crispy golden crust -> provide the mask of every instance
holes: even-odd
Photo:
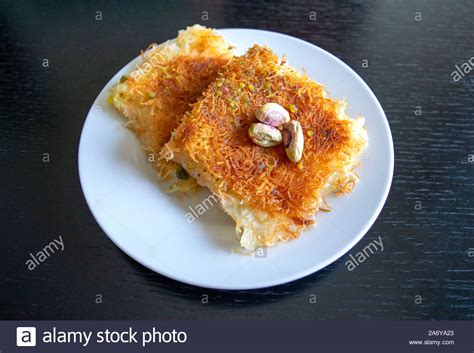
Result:
[[[343,102],[328,98],[324,88],[284,63],[269,49],[254,45],[244,56],[233,59],[215,82],[210,85],[201,98],[184,117],[167,147],[173,152],[175,160],[182,162],[184,167],[193,175],[193,169],[207,174],[205,183],[214,192],[231,195],[254,209],[263,211],[274,216],[284,216],[291,220],[296,228],[287,232],[297,236],[317,210],[329,182],[334,185],[331,191],[344,192],[351,190],[354,179],[329,180],[347,165],[354,164],[354,158],[365,145],[365,140],[351,137],[354,120],[345,118]],[[292,119],[301,122],[305,138],[303,158],[298,165],[288,160],[282,146],[266,148],[255,145],[248,138],[249,124],[256,122],[255,110],[267,102],[279,103],[289,111]]]
[[[139,117],[131,117],[128,127],[140,137],[146,134],[147,150],[153,153],[158,152],[171,136],[171,132],[177,127],[181,118],[186,111],[190,109],[190,104],[195,102],[209,84],[216,79],[218,71],[227,63],[225,59],[201,57],[180,56],[157,68],[157,72],[163,70],[161,74],[143,82],[130,77],[126,82],[135,102],[128,102],[138,106],[138,114],[147,115],[146,122],[142,124],[138,123]]]
[[[167,161],[159,157],[159,153],[164,144],[170,139],[172,131],[177,127],[184,112],[190,109],[190,104],[195,102],[210,83],[216,79],[218,71],[224,67],[232,56],[231,48],[225,41],[212,30],[199,26],[194,26],[180,32],[176,42],[168,42],[161,46],[152,45],[146,53],[142,53],[143,61],[138,68],[127,76],[122,78],[120,83],[114,87],[111,98],[114,106],[128,119],[127,126],[140,138],[144,149],[149,155],[149,159],[154,165],[162,178],[175,177],[174,173],[178,166],[173,162]]]

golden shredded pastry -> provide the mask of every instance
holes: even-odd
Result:
[[[323,196],[333,191],[338,194],[350,192],[358,178],[353,169],[358,165],[357,157],[368,142],[363,118],[351,119],[344,114],[345,103],[330,98],[324,87],[295,70],[267,48],[255,45],[243,56],[234,58],[185,115],[162,153],[171,151],[169,159],[182,164],[188,173],[221,197],[221,204],[237,223],[237,234],[242,245],[248,249],[298,237],[303,229],[314,222],[312,216],[321,208],[327,208]],[[255,145],[248,137],[249,125],[256,122],[255,111],[268,102],[278,103],[290,112],[291,119],[301,122],[305,139],[302,160],[298,163],[291,162],[286,155],[282,145],[268,148]]]
[[[184,112],[190,109],[190,104],[195,102],[210,83],[216,79],[218,73],[233,55],[231,47],[225,42],[223,38],[210,29],[195,25],[180,32],[176,40],[167,42],[159,46],[153,43],[142,55],[143,61],[136,70],[121,78],[120,82],[113,88],[110,101],[128,120],[127,125],[140,139],[144,149],[148,155],[148,159],[154,166],[162,179],[174,181],[173,190],[186,191],[195,185],[194,179],[188,177],[176,163],[160,158],[159,153],[164,144],[170,139],[172,130],[177,127]]]

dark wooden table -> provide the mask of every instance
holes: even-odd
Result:
[[[297,4],[270,1],[250,2],[135,2],[74,4],[69,2],[12,2],[0,3],[1,89],[1,200],[0,319],[182,319],[189,318],[424,319],[472,319],[474,315],[474,119],[474,70],[456,81],[451,73],[474,56],[472,35],[474,5],[472,1],[376,1],[301,2]],[[269,289],[237,292],[209,290],[182,284],[153,273],[122,253],[99,228],[86,204],[80,187],[77,164],[78,145],[82,126],[92,102],[109,79],[151,42],[159,42],[175,37],[178,30],[195,23],[218,28],[231,27],[259,28],[285,33],[313,43],[336,55],[357,71],[372,89],[382,104],[391,126],[395,145],[395,174],[389,198],[379,218],[365,237],[350,253],[355,253],[380,236],[385,244],[383,253],[376,254],[351,273],[346,268],[347,255],[321,271],[298,281]],[[30,254],[61,235],[67,247],[30,272],[25,264]],[[369,67],[361,67],[365,59]]]

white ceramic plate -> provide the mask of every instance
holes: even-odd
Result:
[[[193,198],[165,193],[134,134],[123,126],[124,120],[107,102],[109,90],[121,77],[134,69],[141,58],[136,58],[117,73],[106,85],[92,106],[83,127],[79,150],[79,171],[82,188],[87,202],[97,222],[113,242],[127,254],[143,265],[161,274],[179,281],[199,286],[221,289],[252,289],[277,285],[301,278],[325,267],[350,250],[365,234],[377,218],[388,195],[393,173],[393,144],[390,129],[384,113],[374,94],[359,76],[340,60],[327,52],[307,42],[285,35],[266,31],[246,29],[225,29],[218,31],[242,53],[255,43],[268,46],[279,55],[286,55],[290,64],[298,69],[305,69],[308,75],[325,86],[334,98],[345,98],[350,104],[349,114],[352,118],[359,114],[365,117],[369,138],[369,146],[361,159],[360,182],[347,197],[330,197],[328,200],[334,211],[317,215],[317,225],[301,235],[299,239],[268,248],[264,257],[243,255],[232,251],[238,248],[233,221],[213,201],[205,203],[209,210],[190,223],[189,207],[194,207],[210,195],[205,191]]]

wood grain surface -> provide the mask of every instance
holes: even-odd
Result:
[[[474,56],[473,44],[474,6],[473,1],[353,1],[315,2],[246,1],[226,2],[209,1],[187,2],[173,1],[100,3],[48,2],[0,2],[1,88],[1,200],[0,319],[217,319],[232,318],[255,319],[472,319],[474,315],[474,177],[474,70],[455,82],[450,73]],[[384,108],[392,130],[395,149],[395,171],[391,192],[381,215],[365,237],[350,253],[354,254],[379,236],[384,240],[384,251],[374,255],[351,272],[345,266],[349,254],[319,272],[297,281],[269,289],[236,292],[211,290],[185,285],[156,274],[140,265],[120,251],[101,230],[85,203],[78,177],[77,156],[81,128],[93,101],[110,78],[149,44],[175,37],[178,30],[195,23],[218,28],[240,27],[265,29],[289,34],[324,48],[348,64],[367,82]],[[60,235],[64,240],[66,248],[30,272],[25,264],[30,254]],[[99,10],[103,19],[96,20]]]

